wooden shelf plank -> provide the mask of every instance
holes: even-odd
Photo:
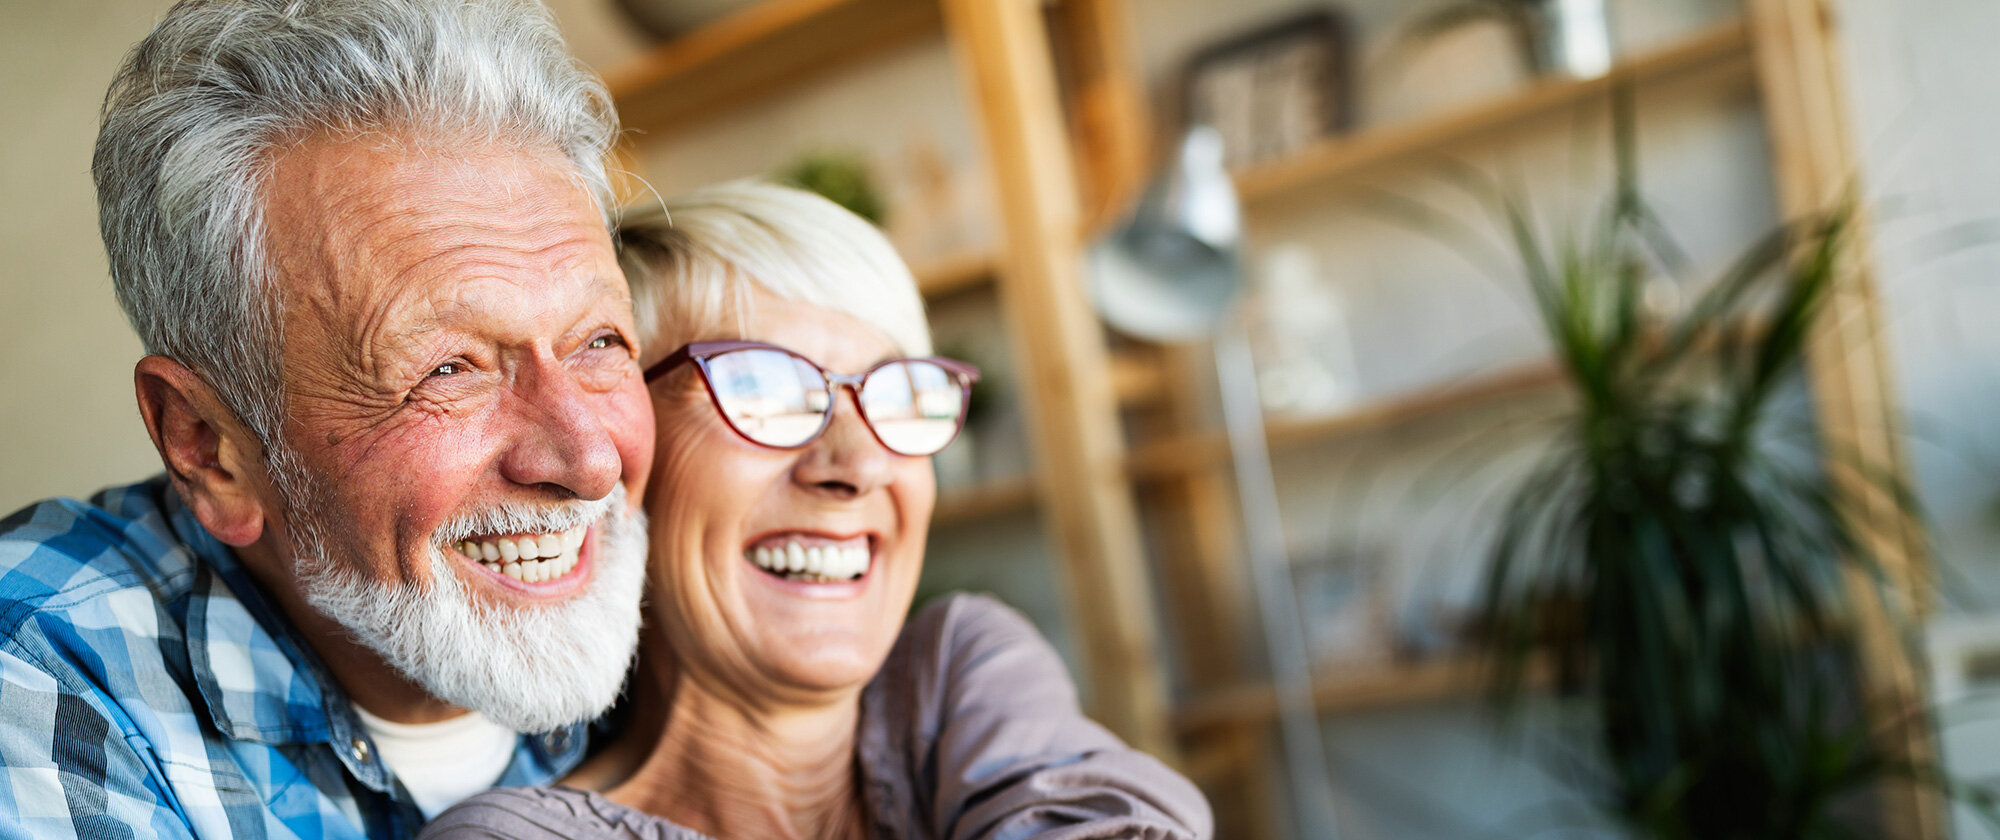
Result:
[[[1392,662],[1344,668],[1340,676],[1316,679],[1313,688],[1314,707],[1322,715],[1350,714],[1407,705],[1430,703],[1476,696],[1486,685],[1490,664],[1484,657],[1464,654],[1412,662]],[[1276,719],[1279,713],[1277,690],[1266,682],[1214,689],[1180,705],[1174,716],[1176,730],[1186,735],[1222,727],[1260,724]],[[1548,661],[1538,658],[1530,661],[1524,678],[1529,686],[1549,685],[1552,669]]]
[[[948,525],[1008,513],[1015,513],[1032,509],[1036,500],[1035,488],[1030,478],[1024,476],[1014,478],[1002,479],[968,487],[950,490],[940,494],[932,514],[932,525]]]
[[[1549,360],[1509,368],[1463,381],[1425,388],[1323,417],[1273,420],[1267,423],[1266,436],[1270,446],[1276,448],[1326,440],[1394,427],[1411,421],[1461,411],[1552,388],[1563,380],[1561,371]],[[1158,439],[1132,449],[1127,458],[1127,472],[1137,480],[1156,480],[1190,474],[1203,469],[1223,465],[1227,456],[1227,441],[1220,431]]]
[[[1351,713],[1397,705],[1431,702],[1467,695],[1478,690],[1486,674],[1484,661],[1465,656],[1407,663],[1397,662],[1347,668],[1341,677],[1316,679],[1313,688],[1314,707],[1322,714]],[[1209,691],[1183,704],[1175,714],[1175,728],[1185,734],[1223,726],[1260,723],[1275,719],[1279,712],[1278,695],[1273,685],[1260,683],[1238,685]]]
[[[624,126],[657,135],[700,121],[852,62],[863,60],[904,43],[941,32],[941,14],[936,0],[764,0],[659,46],[627,64],[604,74]]]
[[[967,251],[912,264],[911,269],[917,280],[920,293],[928,301],[965,291],[991,285],[997,278],[997,262],[991,254],[983,251]]]
[[[1113,351],[1109,356],[1111,382],[1118,406],[1126,409],[1156,406],[1166,401],[1169,386],[1166,371],[1157,354],[1131,350]]]
[[[1605,76],[1582,80],[1551,80],[1534,83],[1512,96],[1426,118],[1326,139],[1296,154],[1237,172],[1234,179],[1246,209],[1298,195],[1389,166],[1418,161],[1445,148],[1535,119],[1564,111],[1605,95],[1616,84],[1627,81],[1643,86],[1718,73],[1747,83],[1752,79],[1751,42],[1746,24],[1739,19],[1622,63]]]

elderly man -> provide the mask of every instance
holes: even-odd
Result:
[[[46,501],[0,522],[0,836],[396,837],[413,834],[424,816],[491,784],[544,783],[571,768],[583,748],[580,725],[615,699],[634,647],[645,535],[635,508],[651,453],[650,405],[639,372],[627,293],[607,231],[604,155],[615,129],[602,86],[569,58],[545,10],[523,0],[185,0],[133,52],[107,97],[94,168],[116,293],[149,352],[134,371],[138,410],[166,468],[164,476],[79,501]]]

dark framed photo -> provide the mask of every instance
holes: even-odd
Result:
[[[1350,128],[1353,119],[1351,46],[1347,25],[1330,9],[1319,9],[1232,37],[1202,49],[1188,60],[1182,78],[1182,114],[1187,126],[1207,124],[1223,135],[1226,164],[1234,169],[1280,157]]]

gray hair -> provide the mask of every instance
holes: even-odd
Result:
[[[751,284],[781,299],[797,301],[848,314],[882,331],[904,355],[919,356],[931,354],[931,338],[916,280],[884,235],[865,219],[811,192],[755,181],[738,181],[702,188],[665,201],[663,209],[630,211],[619,232],[620,258],[632,291],[636,327],[649,347],[671,331],[690,338],[711,337],[734,324],[738,332],[748,317]]]
[[[612,206],[604,161],[618,126],[601,80],[569,56],[548,10],[532,0],[185,0],[168,11],[151,34],[134,49],[108,90],[93,162],[102,231],[118,300],[149,353],[175,358],[202,376],[266,445],[279,442],[283,404],[279,299],[266,252],[262,189],[275,155],[311,135],[380,136],[438,144],[485,142],[565,154],[603,209]]]

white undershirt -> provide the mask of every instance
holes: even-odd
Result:
[[[506,769],[518,744],[519,735],[473,711],[441,722],[421,724],[396,723],[376,716],[356,706],[355,710],[381,758],[411,794],[427,820],[461,800],[495,785]]]

